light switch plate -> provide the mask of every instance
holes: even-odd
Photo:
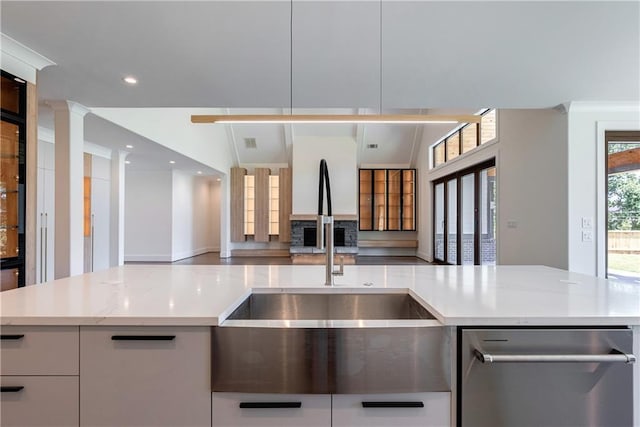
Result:
[[[593,240],[593,236],[592,231],[587,230],[583,230],[582,233],[582,241],[585,242],[592,242]]]
[[[583,230],[584,229],[588,229],[593,228],[593,218],[591,217],[582,217],[581,221]]]

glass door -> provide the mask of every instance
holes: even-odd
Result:
[[[445,241],[444,237],[445,233],[445,208],[444,183],[435,184],[434,197],[434,254],[434,258],[436,261],[445,262]]]
[[[458,250],[458,235],[457,231],[458,229],[457,225],[458,209],[457,178],[447,181],[447,188],[446,196],[447,200],[447,212],[446,231],[447,239],[446,262],[450,264],[457,264]]]
[[[640,131],[609,131],[605,133],[607,160],[607,257],[606,261],[608,278],[636,285],[640,284]],[[585,224],[583,219],[583,234],[594,225]]]
[[[441,178],[434,182],[433,219],[433,236],[434,261],[456,265],[495,265],[496,261],[496,176],[495,159],[488,161]]]

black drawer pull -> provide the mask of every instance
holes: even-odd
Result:
[[[425,404],[421,401],[408,401],[404,402],[400,401],[392,401],[388,402],[362,402],[362,407],[365,408],[423,408]]]
[[[23,338],[24,336],[24,334],[1,334],[0,337],[1,340],[18,340]]]
[[[0,388],[0,392],[4,393],[7,392],[18,392],[24,389],[24,386],[1,386]]]
[[[175,339],[175,335],[114,335],[110,338],[115,341],[170,341]]]
[[[244,409],[266,409],[289,408],[302,408],[302,402],[242,402],[239,404],[239,408]]]

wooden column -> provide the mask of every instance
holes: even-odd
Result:
[[[246,169],[234,167],[230,171],[230,208],[231,242],[242,242],[246,240],[246,237],[244,233],[244,178],[247,172]]]
[[[38,143],[37,136],[38,114],[37,86],[31,83],[27,83],[27,107],[26,130],[26,179],[25,246],[25,285],[30,285],[36,283],[36,255],[37,237],[36,233],[37,225],[37,153]]]
[[[270,170],[266,168],[255,168],[255,233],[254,237],[256,242],[269,242],[269,211],[270,207],[269,192],[270,181],[269,183]]]
[[[292,168],[280,168],[279,171],[279,242],[291,242],[291,227],[290,216],[292,212]]]

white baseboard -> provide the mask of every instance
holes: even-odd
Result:
[[[124,262],[172,262],[171,255],[124,255]]]
[[[426,252],[420,251],[416,251],[416,257],[417,257],[428,262],[433,262],[433,260]]]

